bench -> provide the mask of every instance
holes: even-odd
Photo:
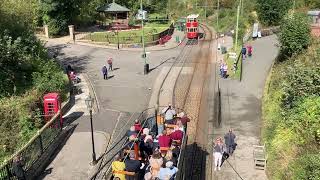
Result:
[[[262,146],[258,145],[253,145],[253,153],[254,163],[255,169],[259,169],[264,170],[266,169],[267,156],[265,148],[265,145]]]

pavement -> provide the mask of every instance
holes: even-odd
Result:
[[[263,37],[252,42],[253,50],[253,56],[243,61],[243,72],[242,81],[227,79],[220,79],[219,83],[221,91],[221,121],[214,122],[213,133],[213,138],[222,137],[231,127],[236,135],[237,148],[232,156],[228,158],[227,162],[224,162],[220,171],[213,171],[212,179],[217,180],[233,180],[237,179],[254,180],[265,180],[267,177],[264,170],[257,170],[254,168],[253,151],[253,145],[261,145],[261,129],[262,125],[261,114],[261,101],[263,93],[265,81],[274,60],[278,53],[278,49],[276,46],[277,40],[276,36]],[[225,37],[225,44],[231,44],[232,38]],[[223,58],[222,55],[218,55],[218,59]]]
[[[150,66],[151,71],[146,75],[143,74],[144,66],[144,62],[141,56],[142,52],[134,51],[125,51],[75,44],[69,44],[61,38],[47,40],[46,47],[55,54],[56,58],[62,66],[71,65],[82,80],[78,85],[79,93],[73,97],[72,101],[74,105],[64,117],[65,125],[73,125],[77,127],[46,169],[39,179],[88,179],[90,172],[94,171],[92,166],[90,165],[92,152],[91,148],[90,119],[84,101],[89,93],[95,96],[95,103],[98,108],[93,114],[93,126],[97,158],[101,153],[105,151],[107,145],[112,146],[122,137],[142,111],[149,106],[149,100],[153,91],[153,84],[157,78],[163,67],[171,66],[171,61],[181,52],[181,47],[176,45],[172,42],[172,48],[162,51],[165,47],[158,47],[159,50],[147,53],[147,62]],[[114,58],[113,65],[114,70],[109,72],[109,79],[104,81],[101,71],[102,66],[106,64],[107,58]]]

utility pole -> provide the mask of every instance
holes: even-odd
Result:
[[[240,0],[241,10],[240,14],[241,14],[242,17],[243,15],[243,5],[244,1],[243,3],[244,0]]]
[[[205,21],[207,21],[207,6],[208,0],[206,0],[205,9]]]
[[[144,60],[144,73],[145,75],[148,74],[149,68],[149,64],[147,64],[146,59],[145,43],[144,38],[144,19],[143,4],[142,5],[143,0],[140,0],[141,17],[141,21],[142,35],[142,42],[143,52],[142,57]]]
[[[217,29],[216,32],[217,30],[217,35],[219,35],[219,11],[220,5],[219,0],[217,0],[217,22],[216,23]]]
[[[236,39],[235,44],[235,53],[237,51],[238,37],[238,32],[239,20],[240,6],[241,5],[238,5],[237,10],[237,14],[236,29],[236,36],[235,41]]]

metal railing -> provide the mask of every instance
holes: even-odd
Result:
[[[95,32],[81,33],[77,33],[76,37],[78,37],[77,40],[82,40],[95,42],[99,43],[118,44],[126,44],[126,45],[130,44],[134,44],[138,45],[142,44],[142,36],[140,35],[136,35],[124,37],[119,36],[115,30],[114,34],[107,34],[103,32]],[[174,31],[174,27],[172,23],[169,28],[159,33],[146,35],[144,37],[145,44],[155,43],[159,42],[160,38],[162,38],[165,36],[171,36]]]
[[[62,131],[62,123],[60,119],[61,115],[59,110],[58,113],[53,116],[50,121],[45,124],[37,133],[33,138],[29,140],[29,142],[7,160],[3,163],[1,164],[0,169],[0,179],[7,179],[5,180],[15,179],[13,171],[12,172],[13,159],[18,156],[22,159],[24,165],[23,168],[26,173],[32,166],[41,156],[50,145],[55,139]]]
[[[91,176],[90,180],[110,179],[110,178],[112,174],[111,164],[115,159],[116,155],[123,151],[126,147],[127,147],[129,138],[124,135],[126,134],[122,134],[120,139],[112,142],[112,143],[110,147],[103,155],[104,157],[96,173]],[[148,108],[141,112],[138,118],[137,118],[143,127],[146,128],[145,127],[150,129],[150,133],[156,133],[158,130],[156,124],[156,116],[158,113],[158,108]],[[187,140],[187,136],[188,135],[184,134],[183,140],[181,145],[180,154],[178,160],[178,169],[183,169],[184,163],[184,149],[186,145]],[[178,172],[176,176],[176,179],[181,179],[180,177],[184,177],[184,173],[183,173]],[[177,114],[183,111],[182,109],[176,108]],[[142,129],[138,134],[138,136],[142,133]],[[134,122],[133,122],[129,125],[132,126]],[[116,152],[111,150],[116,149]],[[187,127],[185,127],[185,133],[186,131]],[[117,148],[115,147],[121,145]],[[165,108],[163,107],[158,107],[161,108]]]

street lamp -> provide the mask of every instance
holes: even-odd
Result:
[[[143,23],[144,18],[143,7],[142,0],[140,0],[141,20],[142,36],[142,42],[143,52],[142,57],[144,60],[144,73],[145,75],[148,74],[149,68],[149,64],[147,64],[146,59],[145,43],[144,38],[144,21]]]
[[[96,160],[95,147],[94,143],[93,128],[92,117],[92,113],[93,103],[94,99],[89,95],[85,100],[86,105],[88,110],[89,110],[90,114],[90,120],[91,128],[91,132],[92,148],[92,160],[93,158],[92,163],[94,166],[97,162]]]

